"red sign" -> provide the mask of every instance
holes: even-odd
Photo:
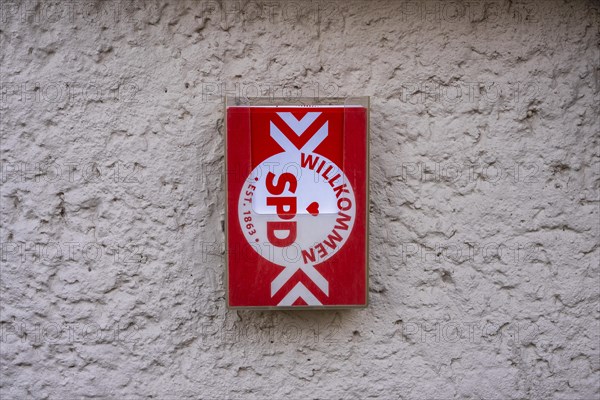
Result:
[[[228,303],[229,307],[358,307],[367,305],[368,175],[368,108],[363,106],[232,106],[227,108],[226,164],[227,168],[227,273]]]

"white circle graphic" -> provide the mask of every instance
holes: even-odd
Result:
[[[333,257],[345,244],[353,228],[356,212],[355,197],[350,183],[341,169],[329,159],[317,153],[284,152],[272,156],[257,166],[246,180],[242,188],[238,205],[238,216],[241,228],[247,241],[256,252],[269,261],[284,267],[318,264]]]

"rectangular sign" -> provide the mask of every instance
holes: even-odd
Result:
[[[293,308],[362,307],[367,305],[368,275],[368,98],[362,98],[352,104],[339,104],[300,106],[272,105],[226,105],[227,257],[227,292],[228,306],[234,308]]]

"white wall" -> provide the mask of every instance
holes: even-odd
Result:
[[[2,142],[1,383],[2,398],[133,398],[152,395],[158,398],[379,398],[591,399],[600,396],[599,309],[599,3],[592,1],[504,2],[294,2],[271,0],[255,2],[226,1],[224,8],[212,1],[128,2],[3,2],[1,19]],[[371,95],[371,257],[370,308],[358,311],[320,312],[226,312],[223,285],[223,95],[254,96],[261,90],[266,95]]]

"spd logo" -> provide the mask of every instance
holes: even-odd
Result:
[[[291,111],[274,108],[269,110],[249,108],[243,111],[238,109],[239,117],[245,123],[248,116],[250,151],[242,152],[251,158],[247,163],[249,172],[243,177],[237,177],[240,185],[236,193],[228,193],[229,234],[228,243],[231,247],[231,235],[240,232],[245,244],[237,258],[229,253],[229,298],[231,306],[322,306],[332,303],[332,294],[339,298],[350,278],[360,277],[358,284],[350,283],[355,287],[366,290],[365,215],[365,195],[355,196],[354,185],[364,174],[353,172],[354,180],[344,172],[344,166],[356,167],[356,160],[349,160],[344,151],[344,118],[343,109],[332,110],[298,109]],[[263,304],[237,304],[231,290],[243,290],[246,303],[259,302]],[[344,253],[357,225],[360,230],[354,243],[362,246]],[[228,115],[228,147],[240,142],[230,138],[232,117]],[[237,212],[237,218],[232,223],[230,215]],[[232,154],[228,154],[228,166],[233,161]],[[246,276],[245,281],[231,282],[242,277]],[[359,186],[365,191],[365,182],[361,181]],[[362,206],[362,212],[356,212]]]

